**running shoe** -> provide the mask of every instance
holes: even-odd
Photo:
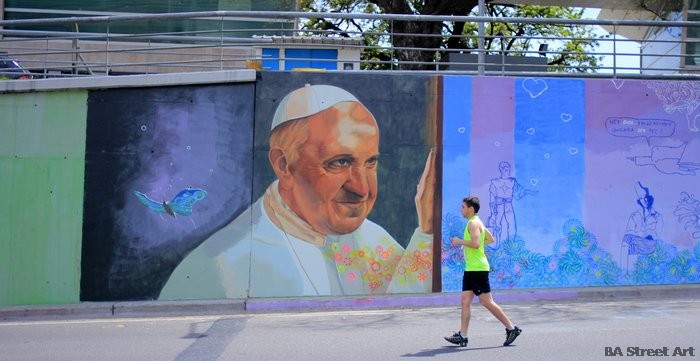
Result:
[[[453,344],[458,345],[462,347],[466,347],[468,342],[468,338],[463,336],[462,336],[460,332],[455,332],[452,336],[446,337],[444,337],[446,341],[447,341]]]
[[[503,345],[503,346],[507,346],[511,345],[520,334],[521,334],[522,330],[516,326],[513,326],[515,327],[511,330],[506,329],[506,339]]]

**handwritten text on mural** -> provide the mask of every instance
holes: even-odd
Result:
[[[658,119],[642,119],[627,117],[611,117],[606,119],[606,128],[609,133],[614,136],[635,138],[636,137],[643,137],[649,142],[651,137],[667,137],[673,135],[675,131],[675,122],[670,120]]]

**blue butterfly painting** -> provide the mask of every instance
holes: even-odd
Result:
[[[177,215],[186,216],[191,216],[193,205],[200,200],[204,199],[207,193],[205,190],[197,188],[188,188],[181,191],[169,202],[158,202],[151,199],[141,192],[134,191],[135,196],[139,199],[139,201],[155,212],[160,213],[166,213],[173,217]]]

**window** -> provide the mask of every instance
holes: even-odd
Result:
[[[285,70],[292,70],[298,68],[308,68],[332,70],[337,70],[338,51],[334,49],[286,49],[286,53]]]
[[[686,27],[683,32],[684,36],[683,41],[685,45],[684,53],[685,57],[684,65],[689,66],[700,66],[700,28],[692,27]],[[700,21],[700,0],[687,0],[686,11],[686,21]]]

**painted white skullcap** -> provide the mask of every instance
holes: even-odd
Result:
[[[353,95],[345,90],[338,87],[327,85],[312,85],[306,84],[306,85],[291,92],[284,97],[276,109],[271,126],[271,130],[285,122],[302,118],[318,113],[335,105],[340,102],[354,101],[358,103],[358,99]]]

